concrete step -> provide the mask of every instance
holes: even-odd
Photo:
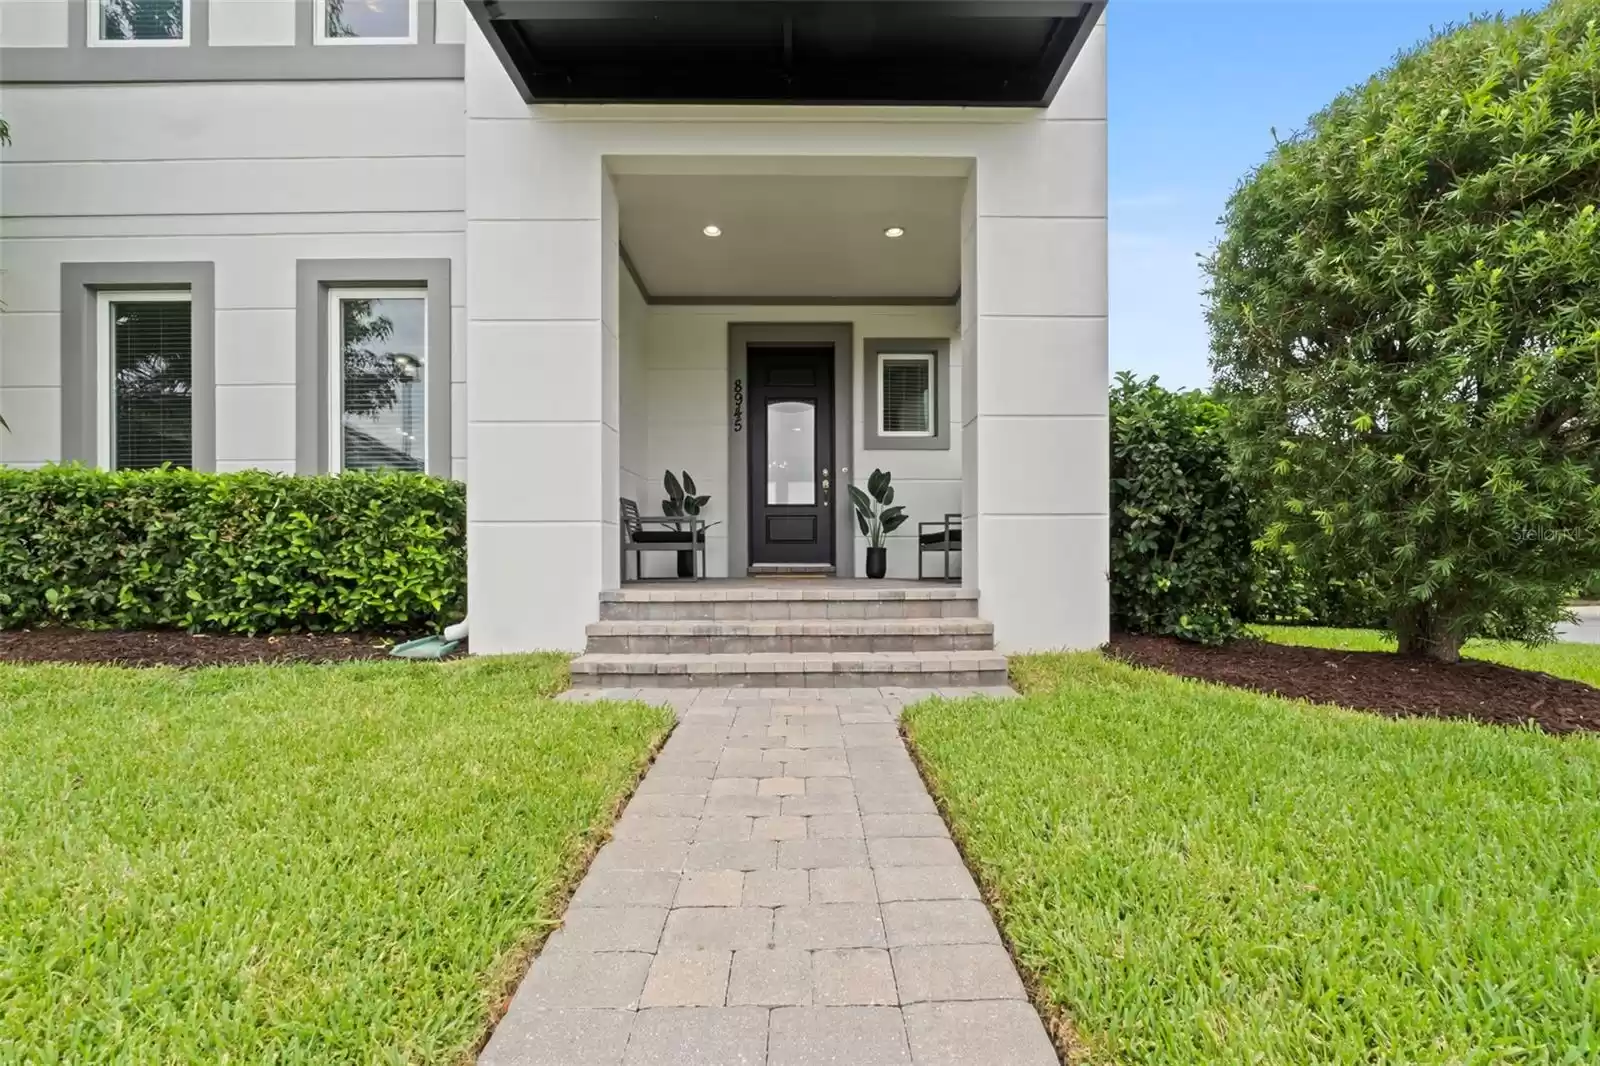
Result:
[[[711,621],[604,621],[588,626],[587,652],[606,654],[713,654],[852,652],[985,651],[993,650],[993,623],[974,618],[932,618],[848,619],[752,621],[735,620]]]
[[[862,583],[830,585],[800,580],[768,586],[740,586],[709,581],[674,583],[662,588],[632,586],[600,593],[602,621],[767,621],[870,620],[918,618],[976,618],[978,592],[951,585],[911,585],[884,588]]]
[[[708,654],[704,655],[587,653],[571,661],[573,687],[588,688],[691,687],[702,688],[808,688],[900,686],[913,688],[1003,685],[1007,680],[1005,656],[995,652],[952,651],[907,653],[808,653]]]

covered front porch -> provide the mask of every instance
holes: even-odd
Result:
[[[847,487],[879,468],[893,473],[894,501],[910,518],[888,538],[889,575],[903,579],[918,575],[918,524],[951,524],[957,550],[963,503],[960,219],[966,163],[941,164],[944,174],[659,174],[656,160],[616,160],[612,162],[619,220],[619,490],[647,516],[661,515],[670,498],[666,475],[693,486],[708,526],[704,576],[722,578],[781,572],[864,577],[867,542],[852,511]],[[621,579],[671,578],[678,572],[672,552],[648,551],[622,560]],[[959,579],[963,562],[959,550],[950,554],[950,578]],[[927,564],[943,578],[943,553]]]
[[[1103,106],[1092,73],[1085,91],[1062,86],[1062,113],[788,109],[754,115],[741,109],[530,106],[487,76],[499,59],[469,42],[469,146],[468,301],[469,567],[476,651],[585,647],[608,606],[676,575],[674,551],[625,552],[622,499],[646,516],[662,515],[667,473],[692,477],[707,522],[704,594],[738,602],[805,603],[813,593],[848,605],[854,588],[916,600],[920,534],[960,529],[948,586],[1006,649],[1098,645],[1106,627],[1106,417]],[[842,584],[865,576],[866,545],[846,492],[878,468],[892,473],[895,500],[910,518],[887,542],[890,583]],[[799,569],[834,581],[746,584],[745,580]],[[944,582],[944,545],[923,560],[925,573]]]

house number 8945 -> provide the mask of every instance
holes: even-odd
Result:
[[[735,379],[733,386],[733,403],[732,424],[733,432],[738,433],[743,431],[744,393],[742,379]]]

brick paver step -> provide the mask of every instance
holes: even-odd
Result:
[[[818,687],[878,687],[886,685],[933,688],[1005,684],[1006,657],[994,651],[914,651],[910,652],[777,652],[685,654],[663,653],[586,653],[571,661],[573,684],[590,687]]]
[[[857,619],[701,620],[610,620],[589,624],[587,651],[595,653],[630,654],[715,654],[851,652],[983,651],[993,650],[993,624],[977,617],[936,617],[918,618]]]

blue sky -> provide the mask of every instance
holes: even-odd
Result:
[[[1271,150],[1273,126],[1286,137],[1344,88],[1361,81],[1431,32],[1485,11],[1519,11],[1527,4],[1426,0],[1115,0],[1109,6],[1110,343],[1112,368],[1157,375],[1171,387],[1200,387],[1209,383],[1208,344],[1197,255],[1210,247],[1217,232],[1215,224],[1234,185]]]

